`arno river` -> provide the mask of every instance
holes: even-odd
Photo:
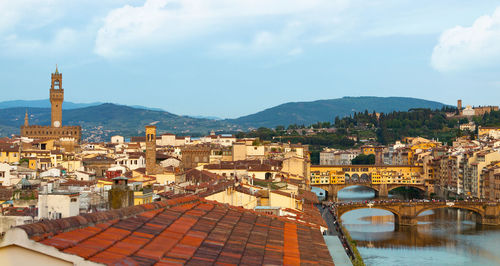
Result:
[[[476,225],[475,220],[475,214],[466,210],[448,209],[440,209],[422,213],[419,219],[419,224],[415,227],[403,227],[398,231],[394,231],[394,215],[387,211],[376,209],[362,209],[349,212],[341,217],[342,223],[354,239],[366,265],[492,265],[500,265],[500,227],[491,227]],[[361,187],[353,187],[339,191],[339,201],[350,201],[365,200],[373,198],[374,194],[370,189]]]

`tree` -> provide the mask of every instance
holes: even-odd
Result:
[[[374,165],[375,163],[375,155],[371,154],[367,155],[363,154],[360,154],[353,159],[352,159],[351,163],[354,165]]]
[[[279,126],[276,126],[275,130],[278,131],[284,131],[285,129],[285,127],[281,125],[277,125]]]

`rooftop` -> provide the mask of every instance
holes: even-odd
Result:
[[[257,265],[266,264],[280,265],[285,264],[315,264],[334,265],[319,229],[311,225],[253,211],[201,199],[195,196],[185,197],[115,210],[29,224],[16,227],[25,231],[30,239],[44,245],[55,247],[63,253],[72,254],[93,262],[108,264],[141,264],[172,263],[198,265],[221,263]]]

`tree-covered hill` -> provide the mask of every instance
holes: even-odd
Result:
[[[304,125],[309,125],[321,121],[328,121],[333,122],[335,117],[343,117],[351,115],[357,112],[361,112],[365,110],[388,113],[394,111],[406,111],[413,108],[419,108],[440,109],[445,105],[438,102],[406,97],[365,97],[345,97],[337,99],[321,100],[309,102],[292,102],[279,105],[262,111],[257,113],[235,119],[226,120],[227,122],[240,125],[243,127],[269,127],[274,128],[275,126],[282,125],[286,126],[291,124]]]

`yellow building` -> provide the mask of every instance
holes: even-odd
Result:
[[[478,137],[489,136],[490,134],[490,132],[496,131],[500,131],[500,127],[483,127],[479,126],[478,129]]]
[[[311,178],[310,181],[311,181],[310,185],[319,184],[343,184],[345,183],[345,179],[344,172],[340,171],[335,171],[322,169],[318,169],[312,170],[312,165],[311,167],[311,175],[310,173]]]
[[[409,147],[408,154],[408,163],[409,165],[413,165],[416,164],[417,158],[414,158],[415,154],[419,152],[429,150],[433,148],[437,147],[441,145],[439,142],[420,142]]]
[[[109,189],[112,187],[113,183],[113,181],[111,180],[103,179],[99,179],[98,178],[97,187],[102,190]]]
[[[0,146],[0,162],[12,164],[11,163],[19,162],[20,158],[20,156],[19,147],[14,145],[8,144],[6,145],[4,144]]]
[[[311,168],[311,175],[310,177],[311,185],[334,184],[344,184],[347,182],[370,182],[374,184],[423,184],[423,166],[417,166],[385,165],[381,166],[371,165],[342,165],[334,166],[312,165]]]
[[[288,208],[302,211],[303,209],[303,203],[302,198],[298,196],[297,192],[288,192],[280,190],[273,190],[275,191],[270,191],[269,196],[269,206],[276,207],[280,207],[284,209]]]
[[[134,205],[139,205],[153,202],[153,192],[152,188],[142,188],[138,190],[134,190]]]

